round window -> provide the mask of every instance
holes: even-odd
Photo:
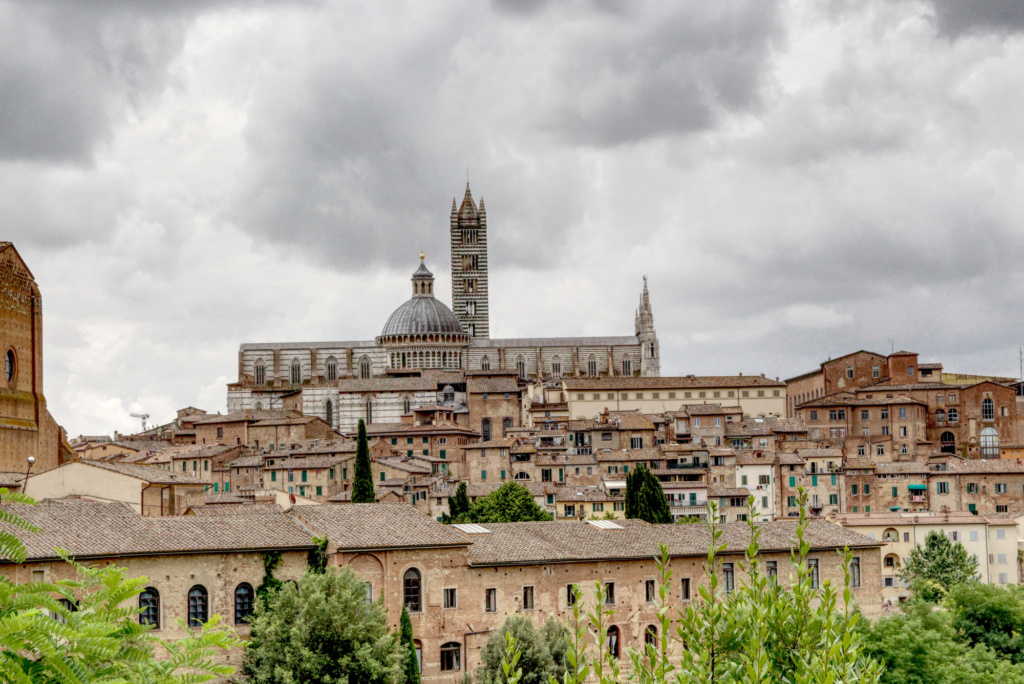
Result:
[[[8,382],[13,382],[16,370],[16,361],[13,348],[6,353],[5,362],[5,376]]]

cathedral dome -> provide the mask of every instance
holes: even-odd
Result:
[[[418,295],[408,300],[392,313],[382,330],[381,337],[405,335],[440,334],[464,334],[462,327],[452,311],[443,303],[431,296]]]

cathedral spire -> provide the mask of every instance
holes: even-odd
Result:
[[[643,288],[640,297],[640,305],[636,312],[635,325],[635,332],[642,348],[641,369],[641,375],[647,377],[660,376],[660,346],[654,325],[652,309],[646,275],[643,278]]]
[[[458,212],[462,216],[475,216],[477,212],[477,208],[473,200],[471,193],[469,182],[467,182],[464,198]]]

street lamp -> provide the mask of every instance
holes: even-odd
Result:
[[[25,480],[22,486],[22,494],[26,494],[27,484],[28,480],[31,469],[34,464],[36,460],[34,456],[29,456],[27,459],[27,466]]]

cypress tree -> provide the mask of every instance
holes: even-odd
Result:
[[[357,450],[355,463],[352,499],[352,503],[374,503],[376,500],[367,440],[365,422],[360,418],[358,425]]]
[[[626,478],[625,512],[627,518],[641,519],[656,524],[672,522],[671,512],[666,498],[657,477],[643,464],[639,464]]]
[[[468,497],[467,486],[465,482],[460,482],[453,497],[448,497],[449,512],[445,522],[459,522],[458,517],[469,512],[470,504]]]
[[[405,606],[403,605],[400,623],[400,637],[401,643],[405,648],[403,668],[404,672],[404,684],[420,684],[420,676],[411,622],[409,614]]]

